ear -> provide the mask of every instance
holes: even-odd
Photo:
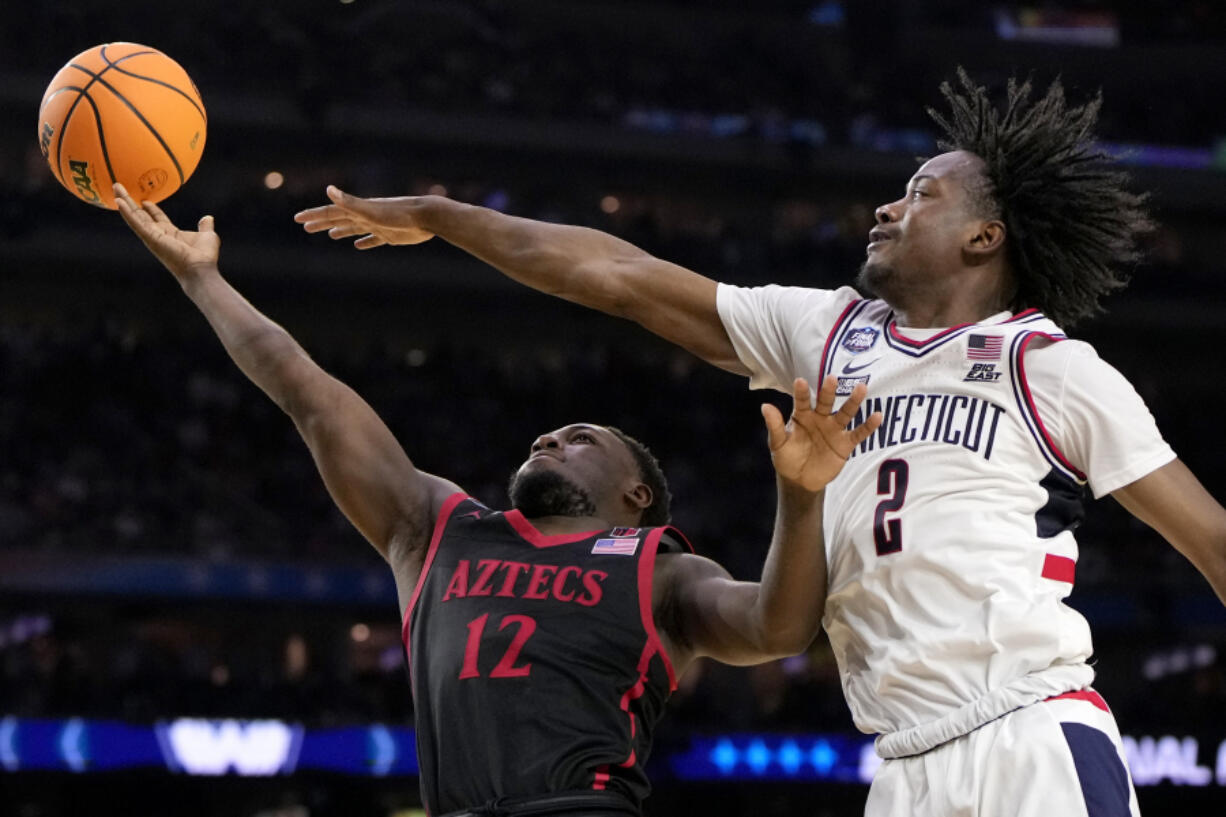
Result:
[[[990,259],[1003,247],[1006,236],[1006,228],[1002,221],[994,219],[980,222],[976,231],[964,245],[963,250],[973,264],[983,263]]]
[[[625,491],[624,496],[625,500],[629,506],[636,510],[641,512],[652,504],[654,497],[651,488],[644,483],[640,482],[636,482],[632,487]]]

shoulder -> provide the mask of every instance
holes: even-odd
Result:
[[[692,648],[687,636],[689,629],[687,624],[696,603],[703,595],[703,586],[712,581],[728,581],[732,578],[726,569],[712,559],[691,553],[668,552],[659,554],[656,560],[652,597],[653,612],[658,626],[667,635],[674,646],[684,649]]]
[[[655,578],[653,589],[653,602],[658,610],[670,610],[675,614],[689,606],[695,595],[707,581],[732,580],[731,576],[724,567],[712,559],[689,552],[662,552],[656,557]]]
[[[1121,376],[1113,366],[1101,358],[1094,347],[1085,341],[1039,335],[1026,345],[1023,362],[1027,379],[1051,382],[1062,382],[1070,378],[1082,381],[1092,381],[1106,377],[1113,378]]]
[[[671,526],[661,528],[658,550],[659,554],[674,553],[693,553],[694,549],[692,545],[682,532]]]
[[[722,283],[717,288],[717,304],[721,317],[726,321],[740,312],[767,312],[778,315],[821,317],[828,313],[830,323],[853,302],[864,300],[857,291],[847,286],[832,290],[772,284],[753,287],[745,287]]]

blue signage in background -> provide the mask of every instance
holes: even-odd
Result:
[[[417,775],[415,736],[413,729],[376,724],[314,729],[274,719],[254,720],[181,718],[145,725],[78,718],[55,720],[0,716],[0,774],[53,770],[76,774],[146,768],[193,776],[284,776],[307,770],[373,777]],[[826,782],[868,784],[880,763],[870,738],[861,735],[742,733],[692,737],[687,749],[658,757],[677,779],[688,781]],[[1226,787],[1226,739],[1207,741],[1188,736],[1125,736],[1122,742],[1134,780],[1139,787],[1167,783],[1197,787]]]
[[[867,737],[839,735],[734,734],[717,736],[695,736],[687,752],[675,754],[669,758],[669,766],[679,779],[691,781],[703,780],[822,781],[868,784],[880,762],[874,752],[872,739]]]
[[[414,730],[378,724],[340,728],[312,729],[276,720],[250,720],[182,718],[143,727],[114,721],[76,719],[62,720],[21,719],[9,716],[0,719],[0,769],[8,772],[33,771],[97,772],[133,768],[156,768],[194,776],[238,775],[260,777],[291,774],[301,769],[374,776],[417,774]]]

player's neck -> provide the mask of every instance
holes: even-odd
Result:
[[[946,328],[959,325],[976,323],[996,314],[1009,309],[1015,293],[1012,276],[1000,265],[984,265],[963,270],[957,274],[931,281],[927,285],[914,287],[890,300],[898,326],[920,329],[929,328]]]
[[[999,292],[993,292],[977,297],[970,293],[960,292],[941,299],[918,299],[906,304],[891,304],[895,312],[895,322],[899,327],[920,329],[931,328],[946,328],[960,325],[977,323],[1001,312],[1009,310],[1009,299]]]
[[[587,516],[577,517],[571,516],[552,515],[527,519],[540,533],[551,536],[562,535],[608,529],[618,524],[596,516]]]
[[[940,329],[979,322],[1003,310],[1004,307],[976,309],[950,309],[936,306],[926,307],[903,308],[895,307],[895,323],[901,328],[926,329]]]

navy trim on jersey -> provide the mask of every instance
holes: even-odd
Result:
[[[1044,457],[1055,469],[1080,485],[1085,485],[1086,476],[1068,461],[1048,434],[1039,415],[1025,378],[1023,357],[1028,344],[1037,337],[1056,342],[1066,339],[1064,336],[1030,331],[1017,334],[1011,343],[1009,355],[1011,384],[1014,397],[1026,426]]]
[[[1085,724],[1073,722],[1061,722],[1061,728],[1073,759],[1088,817],[1127,817],[1131,814],[1130,805],[1130,793],[1127,772],[1111,739],[1101,731]]]
[[[961,336],[970,330],[1013,324],[1024,324],[1045,320],[1045,316],[1034,309],[1027,309],[1009,318],[992,324],[974,323],[961,324],[944,330],[923,341],[915,340],[906,337],[898,330],[893,310],[888,314],[884,323],[884,334],[887,345],[891,348],[913,357],[921,357]]]
[[[1052,538],[1066,531],[1076,529],[1085,518],[1085,509],[1082,497],[1084,489],[1083,485],[1068,477],[1063,471],[1052,469],[1040,482],[1040,487],[1047,491],[1048,501],[1035,513],[1036,533],[1039,538]]]
[[[833,357],[837,352],[838,345],[842,343],[847,331],[857,316],[862,313],[871,301],[865,300],[852,300],[836,320],[827,336],[822,355],[819,379],[817,383],[813,385],[818,388],[832,370]]]

